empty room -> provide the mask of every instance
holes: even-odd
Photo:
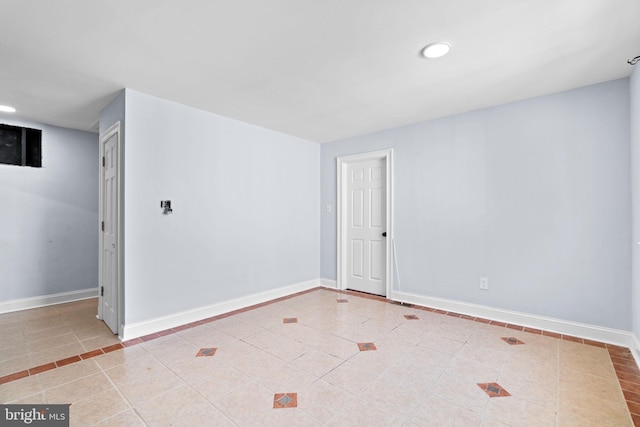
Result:
[[[272,1],[60,1],[2,0],[0,38],[0,425],[159,426],[640,426],[640,108],[640,0]]]

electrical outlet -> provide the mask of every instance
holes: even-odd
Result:
[[[331,213],[332,211],[332,206],[331,204],[327,204],[326,207],[326,211],[327,213]]]
[[[480,289],[484,290],[488,290],[489,288],[489,279],[487,278],[481,277],[480,280]]]

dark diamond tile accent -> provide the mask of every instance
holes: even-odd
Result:
[[[514,337],[503,337],[502,340],[511,345],[520,345],[525,344],[524,342]]]
[[[337,299],[337,301],[336,299],[337,303],[348,303],[348,300],[346,299]]]
[[[199,351],[196,355],[196,357],[209,356],[214,356],[217,350],[217,348],[203,348],[199,350]]]
[[[297,393],[278,393],[274,395],[274,400],[273,407],[274,409],[285,408],[293,408],[297,407]]]
[[[359,343],[357,344],[360,351],[372,351],[377,350],[377,349],[374,343]]]
[[[296,318],[284,318],[283,321],[283,323],[287,324],[290,323],[297,323],[298,321],[298,319]]]
[[[418,316],[414,315],[415,314],[412,314],[408,315],[404,315],[405,319],[410,320],[419,320]]]
[[[490,397],[506,397],[511,395],[498,384],[496,383],[478,383],[477,385]]]

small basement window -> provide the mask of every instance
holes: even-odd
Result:
[[[36,167],[42,167],[41,141],[42,131],[36,129],[0,124],[0,164]]]

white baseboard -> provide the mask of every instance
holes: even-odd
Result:
[[[98,287],[87,289],[60,293],[13,300],[2,302],[0,302],[0,313],[5,313],[57,304],[66,303],[85,299],[98,297]]]
[[[317,279],[309,281],[295,284],[259,293],[198,308],[144,321],[138,322],[123,326],[120,339],[124,341],[147,335],[211,317],[265,302],[278,298],[315,288],[320,286],[321,280]]]
[[[320,284],[321,286],[333,289],[337,289],[337,281],[335,280],[326,279],[322,278],[324,279],[320,279]]]
[[[404,292],[392,291],[391,300],[414,304],[492,320],[543,330],[626,347],[632,347],[632,336],[631,332],[551,318],[468,303],[445,299],[425,296]]]
[[[630,348],[632,355],[634,358],[637,365],[640,366],[640,342],[635,334],[631,334],[631,343]]]
[[[529,314],[463,302],[419,295],[406,292],[393,291],[389,299],[468,315],[553,332],[626,347],[630,347],[636,361],[640,363],[640,341],[630,332]],[[204,319],[307,290],[320,286],[336,289],[336,281],[328,279],[316,279],[219,303],[123,326],[121,340],[128,340]]]

